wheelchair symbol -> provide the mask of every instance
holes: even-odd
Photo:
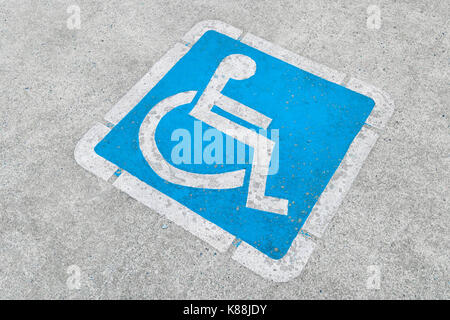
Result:
[[[252,147],[254,151],[249,183],[246,206],[255,209],[284,215],[288,214],[288,200],[265,195],[266,184],[271,158],[275,145],[273,141],[212,111],[213,105],[262,129],[267,129],[272,120],[266,116],[247,106],[220,93],[230,79],[239,80],[244,80],[253,76],[256,71],[256,62],[249,57],[239,54],[232,54],[222,60],[198,101],[189,114],[193,117],[219,130],[233,138]],[[244,183],[245,169],[216,174],[199,174],[178,169],[165,160],[158,148],[155,138],[155,134],[158,124],[164,116],[177,107],[191,103],[198,91],[186,91],[171,96],[161,101],[150,110],[143,122],[139,134],[139,144],[145,159],[158,176],[165,180],[174,184],[196,188],[217,189],[226,189],[242,187]]]
[[[220,252],[225,252],[234,244],[233,251],[229,251],[233,260],[266,278],[276,281],[287,281],[299,275],[317,244],[316,238],[321,238],[394,110],[394,104],[384,92],[351,76],[322,65],[284,49],[254,35],[219,21],[204,21],[198,23],[131,88],[104,117],[105,124],[97,123],[82,138],[75,149],[75,159],[83,167],[183,229],[207,243]],[[205,137],[200,122],[220,132],[210,131],[221,144]],[[213,169],[211,158],[224,160],[228,166],[223,169]],[[170,141],[178,128],[184,132],[175,149]],[[183,161],[179,164],[171,155],[181,157],[181,148]],[[272,134],[282,128],[284,135]],[[202,141],[212,141],[202,149]],[[207,74],[200,74],[201,70],[208,70]],[[266,135],[267,130],[271,132],[269,140]],[[223,144],[223,134],[228,143]],[[191,157],[195,166],[190,166]]]

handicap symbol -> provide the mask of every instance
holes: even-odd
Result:
[[[222,94],[221,92],[229,80],[244,80],[254,76],[256,69],[256,64],[254,60],[247,56],[240,54],[231,54],[222,60],[198,101],[189,114],[193,117],[252,147],[257,156],[253,156],[246,206],[250,208],[284,215],[288,214],[288,200],[265,195],[266,184],[272,153],[275,147],[275,142],[210,110],[215,106],[260,128],[267,129],[272,120],[263,114],[233,99]],[[217,189],[225,189],[243,187],[245,175],[245,169],[215,174],[199,174],[178,169],[165,160],[158,148],[155,137],[156,130],[163,117],[179,106],[191,103],[198,91],[185,91],[164,99],[151,109],[144,121],[139,132],[139,141],[142,153],[150,166],[160,177],[174,184],[196,188]]]
[[[365,82],[296,54],[256,36],[219,21],[204,21],[195,26],[151,68],[149,72],[104,116],[103,123],[97,122],[82,138],[75,149],[75,159],[83,167],[210,245],[219,252],[230,252],[232,259],[263,277],[277,281],[287,281],[299,275],[336,212],[392,113],[394,105],[386,93]],[[213,143],[202,149],[203,133],[201,123],[220,132],[213,138],[227,136],[226,159],[234,159],[234,151],[249,150],[250,164],[238,157],[237,163],[227,162],[226,172],[215,168],[221,161],[216,159],[214,169],[197,161]],[[171,157],[174,128],[185,133],[177,146],[193,141],[201,146],[194,153],[195,170],[190,166],[191,148],[183,149],[183,162],[177,164]],[[278,132],[268,138],[265,134],[269,127]],[[218,146],[215,159],[223,157]],[[277,169],[275,174],[268,169],[275,164]]]

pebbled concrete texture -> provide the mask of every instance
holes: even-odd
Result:
[[[0,0],[0,298],[63,299],[160,298],[301,299],[449,299],[450,207],[449,37],[450,5],[448,1],[248,1],[113,1],[103,2],[79,0],[57,1]],[[76,164],[73,154],[76,143],[148,70],[169,49],[198,21],[218,19],[383,89],[395,102],[396,110],[362,168],[350,191],[299,277],[287,283],[276,283],[263,279],[232,260],[230,252],[219,254],[202,241],[153,212],[108,183],[97,178]],[[66,27],[67,7],[75,4],[81,8],[81,30],[71,30]],[[373,4],[381,8],[381,29],[367,29],[367,7]],[[381,284],[379,290],[367,289],[368,266],[380,266]],[[81,270],[80,288],[76,289],[66,283],[71,276],[66,268],[76,264]]]

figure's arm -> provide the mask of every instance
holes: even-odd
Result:
[[[268,117],[261,113],[235,100],[230,98],[223,95],[220,95],[217,100],[214,104],[218,107],[229,113],[250,123],[261,128],[266,129],[270,124],[272,120]]]

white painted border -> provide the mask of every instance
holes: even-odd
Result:
[[[268,54],[278,59],[295,66],[308,72],[314,74],[327,80],[333,82],[340,84],[344,79],[346,74],[335,70],[304,57],[298,55],[288,50],[269,42],[250,33],[248,33],[242,38],[241,42],[246,44]]]
[[[323,234],[350,188],[354,180],[357,176],[362,165],[378,138],[378,134],[374,131],[366,127],[363,127],[353,141],[335,173],[332,177],[316,203],[302,228],[302,230],[320,238]]]
[[[242,34],[242,30],[236,28],[221,21],[215,20],[206,20],[198,23],[188,32],[185,35],[182,39],[186,45],[191,46],[195,43],[208,31],[213,30],[228,36],[234,39],[238,39],[241,34]]]
[[[311,238],[300,232],[299,233],[294,240],[287,254],[282,258],[278,260],[273,260],[252,246],[244,242],[241,243],[232,255],[232,259],[236,261],[265,278],[278,282],[286,282],[300,275],[316,245]]]
[[[309,232],[318,237],[322,235],[357,175],[364,161],[377,139],[377,132],[364,126],[351,145],[338,169],[333,176],[313,209],[301,231],[294,240],[287,254],[279,260],[274,260],[243,241],[232,255],[233,259],[263,277],[279,282],[288,281],[298,276],[307,262],[315,247],[314,241],[302,231]],[[160,192],[124,171],[113,185],[205,241],[221,252],[226,251],[233,241],[234,236]],[[183,44],[178,43],[161,58],[150,70],[105,116],[105,120],[115,125],[139,103],[143,98],[188,51],[191,46],[207,31],[214,30],[235,39],[241,36],[243,31],[220,21],[209,20],[198,23],[182,38]],[[341,85],[347,75],[298,55],[260,38],[248,33],[240,41],[268,54],[327,80]],[[80,165],[106,181],[117,170],[116,166],[95,154],[93,148],[111,130],[98,123],[84,136],[75,149],[75,158]],[[374,99],[376,103],[366,124],[382,129],[393,112],[393,103],[382,91],[352,77],[346,88],[368,95]]]
[[[351,78],[346,86],[347,88],[362,94],[371,97],[375,102],[375,106],[372,111],[367,120],[366,123],[379,129],[383,129],[392,115],[394,111],[394,104],[391,98],[383,91],[373,86],[355,78]]]
[[[96,123],[82,138],[77,144],[75,148],[74,155],[76,161],[80,166],[106,181],[111,177],[118,168],[117,166],[96,154],[94,149],[97,144],[109,133],[110,129],[102,124]]]
[[[133,176],[127,172],[123,172],[113,184],[117,188],[125,192],[137,200],[191,233],[201,239],[208,243],[220,252],[225,252],[235,238],[232,235],[176,201],[170,198],[164,194]]]

